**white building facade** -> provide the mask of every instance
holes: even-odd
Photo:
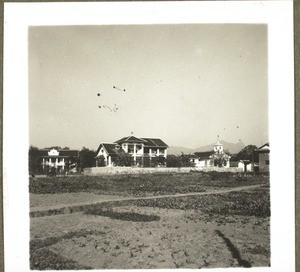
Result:
[[[126,153],[131,155],[133,159],[134,164],[138,166],[150,166],[152,160],[159,157],[167,158],[167,151],[168,145],[164,143],[161,139],[157,138],[139,138],[132,136],[128,136],[116,141],[113,143],[101,143],[98,148],[96,158],[96,166],[100,166],[100,157],[104,158],[105,164],[107,166],[113,166],[116,159],[121,149]]]

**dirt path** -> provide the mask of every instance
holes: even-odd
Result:
[[[52,215],[57,214],[66,213],[70,213],[72,208],[72,212],[81,211],[82,208],[85,207],[98,204],[124,201],[139,200],[155,199],[166,198],[180,197],[189,196],[199,196],[203,195],[222,194],[233,192],[246,190],[258,188],[264,185],[261,184],[256,185],[242,186],[233,188],[212,190],[213,191],[202,192],[186,193],[182,194],[168,195],[153,196],[143,197],[124,197],[118,198],[108,199],[97,201],[93,201],[77,203],[64,204],[52,206],[38,207],[31,207],[30,212],[31,217]]]

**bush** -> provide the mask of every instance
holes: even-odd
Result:
[[[120,149],[122,150],[119,150],[117,157],[114,163],[117,166],[132,166],[134,165],[134,161],[132,156],[124,151],[124,150]]]

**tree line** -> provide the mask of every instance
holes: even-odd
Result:
[[[138,158],[139,165],[146,167],[155,167],[159,166],[166,167],[191,167],[195,166],[188,154],[182,154],[180,155],[168,155],[166,159],[164,156],[160,156],[152,158]],[[84,168],[96,166],[96,151],[84,147],[78,152],[78,156],[74,157],[71,157],[69,161],[66,161],[65,170],[68,171],[71,163],[76,165],[77,172],[81,172]],[[258,148],[254,145],[249,145],[236,154],[225,154],[226,158],[221,156],[216,156],[218,157],[212,159],[218,160],[220,165],[224,163],[223,161],[228,159],[228,155],[230,155],[230,160],[232,161],[247,160],[256,162],[258,161],[257,154],[253,151]],[[40,149],[34,146],[30,146],[29,151],[29,172],[33,174],[42,173],[49,170],[42,167],[42,153],[46,148],[42,149]],[[118,153],[114,161],[114,166],[133,166],[138,162],[134,162],[134,161],[132,156],[121,149]],[[97,164],[100,167],[106,165],[104,157],[100,156],[98,159]],[[54,148],[60,150],[71,150],[67,147],[62,148],[57,146],[55,147],[47,148],[48,149]]]
[[[66,161],[65,166],[65,170],[68,171],[71,164],[75,164],[76,166],[77,171],[81,172],[83,168],[95,166],[95,162],[96,152],[85,147],[84,147],[78,152],[78,156],[76,156],[70,157],[68,161]],[[71,150],[69,149],[71,148],[67,147],[62,148],[58,146],[49,148],[39,149],[40,148],[34,146],[30,146],[28,156],[29,162],[28,160],[29,166],[29,173],[32,174],[43,173],[51,170],[52,169],[43,168],[42,165],[42,158],[43,152],[45,149],[49,149],[49,150],[53,148],[60,150]]]

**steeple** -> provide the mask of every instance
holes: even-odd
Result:
[[[217,141],[215,145],[214,143],[214,152],[217,153],[224,153],[223,145],[220,143],[219,139],[219,135],[217,135]]]

